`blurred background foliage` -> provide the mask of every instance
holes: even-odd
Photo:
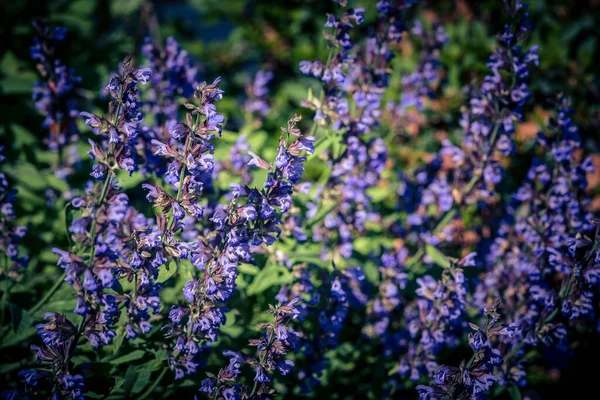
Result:
[[[28,283],[13,291],[14,302],[27,310],[51,284],[47,278],[60,275],[50,248],[64,246],[66,241],[64,202],[49,208],[48,187],[60,193],[68,187],[49,171],[52,155],[40,145],[47,133],[31,99],[31,89],[37,75],[28,51],[35,33],[31,23],[35,18],[68,28],[68,46],[60,46],[61,58],[81,76],[80,110],[104,109],[106,104],[100,93],[111,72],[127,53],[133,53],[137,64],[144,64],[138,50],[148,34],[157,40],[172,36],[192,55],[200,69],[202,79],[210,81],[221,75],[226,94],[219,107],[227,119],[226,131],[251,133],[251,144],[260,150],[266,142],[275,143],[279,136],[279,129],[293,113],[304,113],[303,126],[309,126],[312,115],[299,104],[310,88],[317,92],[317,81],[299,74],[298,63],[302,60],[326,57],[327,49],[321,33],[326,13],[333,11],[333,2],[323,0],[191,0],[187,1],[107,0],[63,0],[41,1],[11,0],[0,4],[0,93],[2,107],[0,113],[0,143],[7,146],[3,168],[19,192],[16,210],[20,223],[31,227],[25,243],[32,258]],[[533,107],[516,135],[524,153],[552,106],[550,102],[559,92],[569,96],[576,111],[575,118],[589,153],[600,153],[600,29],[600,1],[532,0],[530,6],[531,18],[536,28],[529,41],[539,45],[541,66],[532,81]],[[481,78],[494,40],[493,33],[501,30],[501,1],[456,0],[452,1],[421,1],[411,16],[427,22],[437,21],[444,25],[450,40],[440,56],[446,72],[440,94],[425,115],[425,123],[402,132],[394,132],[399,150],[409,166],[414,157],[426,158],[428,152],[436,150],[440,139],[458,128],[456,122],[463,99],[462,87]],[[363,359],[364,354],[378,354],[360,348],[376,344],[352,339],[360,336],[360,321],[354,321],[357,331],[345,330],[351,341],[341,338],[342,345],[331,354],[332,364],[312,398],[366,398],[373,395],[369,388],[382,383],[387,373],[376,359]],[[290,278],[278,270],[247,265],[242,272],[238,296],[247,296],[229,320],[220,346],[224,348],[241,335],[250,337],[254,332],[245,332],[242,326],[253,326],[264,318],[263,310],[276,292],[275,286]],[[16,344],[36,334],[31,324],[42,316],[12,310],[13,329],[0,343],[0,377],[8,378],[32,361],[30,349]],[[254,121],[243,113],[244,87],[259,68],[274,71],[274,79],[270,86],[271,110],[263,122]],[[112,367],[127,363],[124,397],[140,395],[159,367],[134,350],[123,359],[111,360]],[[404,41],[393,66],[396,72],[410,71],[416,62],[418,44]],[[72,308],[71,288],[65,286],[44,311],[62,311]],[[585,380],[591,372],[583,368],[572,368],[562,380],[566,386]],[[197,390],[197,384],[187,378],[169,393],[190,395]],[[97,363],[96,382],[99,391],[111,367]],[[539,393],[559,393],[561,389],[543,385],[553,378],[539,375]],[[374,19],[374,1],[356,0],[350,4],[367,8],[367,19]],[[516,182],[530,161],[524,159],[513,166]],[[306,173],[318,177],[322,162],[311,160]],[[68,178],[73,185],[87,180],[87,168],[82,168],[78,175]],[[578,361],[584,365],[595,349],[583,348]],[[235,139],[235,134],[226,132],[221,156]],[[125,190],[139,185],[139,177],[122,180]],[[176,285],[165,290],[162,295],[176,297],[181,289]],[[137,198],[136,205],[149,211],[150,204]],[[212,371],[224,361],[208,359]],[[389,100],[397,100],[399,94],[391,91]],[[452,358],[460,361],[464,354],[453,354]],[[386,201],[384,190],[376,201]],[[346,393],[344,387],[353,387],[353,393]],[[409,153],[401,145],[410,144]],[[356,368],[366,363],[371,368]]]

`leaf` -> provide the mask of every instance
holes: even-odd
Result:
[[[123,386],[123,387],[127,394],[129,395],[131,391],[134,384],[135,384],[138,374],[134,366],[130,366],[126,369],[124,380],[125,378],[125,382]],[[126,396],[129,397],[131,396]]]
[[[27,189],[35,191],[40,191],[47,188],[47,184],[45,178],[33,164],[26,162],[22,162],[15,166],[4,166],[5,172],[19,183],[19,184],[23,189]]]
[[[174,261],[170,261],[172,262],[167,264],[159,268],[159,272],[157,280],[158,283],[163,283],[167,281],[169,279],[175,274],[177,270],[177,266]]]
[[[10,372],[14,371],[15,370],[22,369],[24,365],[26,365],[27,364],[22,361],[17,362],[4,364],[0,364],[0,375],[5,376]]]
[[[150,371],[140,371],[134,384],[132,388],[132,393],[138,393],[145,389],[149,382],[150,381],[151,373]]]
[[[36,333],[36,329],[33,326],[33,316],[13,303],[9,307],[11,331],[2,339],[1,347],[3,348],[13,346],[20,343],[25,343],[28,338]]]
[[[319,141],[315,147],[314,151],[314,155],[318,156],[319,155],[325,150],[329,148],[332,142],[332,138],[330,137],[325,137],[323,140]]]
[[[114,341],[113,342],[113,354],[116,355],[119,351],[124,341],[125,335],[125,329],[121,325],[117,330],[117,335]]]
[[[10,126],[14,136],[14,142],[15,148],[20,150],[25,148],[27,146],[32,146],[36,144],[37,140],[35,136],[31,132],[20,125],[16,124],[11,124]]]
[[[507,390],[512,400],[520,400],[522,399],[522,395],[519,388],[518,387],[514,382],[511,382],[508,387]]]
[[[426,245],[426,253],[429,258],[436,264],[442,267],[443,268],[448,268],[449,266],[449,262],[447,257],[435,247],[431,245]]]
[[[96,399],[104,399],[117,391],[125,384],[126,380],[120,377],[114,376],[110,376],[106,374],[104,376],[100,375],[92,376],[87,378],[86,385],[88,390],[85,396]]]
[[[115,382],[109,394],[113,394],[114,393],[124,385],[125,381],[126,380],[120,377],[113,376],[112,378],[116,381]]]
[[[244,274],[251,275],[255,275],[261,270],[257,266],[245,263],[241,263],[238,267],[239,272]]]
[[[234,309],[227,312],[226,317],[226,324],[221,327],[221,331],[226,335],[232,338],[237,338],[247,329],[239,323],[241,318],[239,311]]]
[[[318,223],[323,219],[335,208],[337,204],[334,202],[323,202],[323,203],[321,208],[313,218],[308,221],[308,226],[309,228],[317,224]]]
[[[263,292],[272,286],[277,285],[282,285],[291,281],[291,275],[287,269],[283,268],[276,264],[270,264],[262,269],[254,278],[252,282],[248,287],[247,292],[248,295],[254,295]]]
[[[156,359],[157,360],[161,362],[166,361],[169,357],[169,353],[164,349],[161,349],[153,351],[154,354]]]
[[[146,179],[142,174],[134,174],[130,176],[126,171],[120,170],[117,176],[119,183],[125,190],[133,189],[140,186]]]
[[[14,304],[10,305],[11,322],[11,326],[14,332],[16,333],[28,327],[32,326],[33,321],[33,317],[26,311]]]
[[[29,327],[17,333],[11,332],[5,336],[0,347],[0,348],[4,348],[13,346],[20,343],[26,343],[27,339],[36,334],[37,330],[33,327]]]
[[[156,371],[160,369],[164,366],[162,362],[156,359],[155,360],[151,360],[145,363],[138,366],[136,366],[136,371],[140,372],[143,371],[147,371],[151,372]]]
[[[141,350],[135,350],[135,351],[111,361],[110,362],[111,364],[116,365],[126,363],[140,359],[145,355],[145,351]]]
[[[70,211],[75,208],[72,206],[72,202],[68,201],[70,202],[67,202],[64,208],[64,216],[65,214],[64,221],[64,226],[65,234],[68,240],[70,246],[73,246],[73,241],[71,237],[71,232],[70,234],[69,229],[73,220],[73,216],[71,212]]]
[[[292,254],[291,253],[290,258],[293,263],[297,263],[304,262],[319,265],[323,263],[318,253],[310,252],[297,252]]]

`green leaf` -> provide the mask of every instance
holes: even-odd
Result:
[[[28,162],[23,162],[15,166],[3,166],[6,173],[18,182],[22,189],[29,189],[35,191],[45,190],[47,188],[47,184],[45,178],[35,166]]]
[[[138,393],[145,389],[148,385],[149,381],[150,381],[151,373],[150,371],[140,371],[134,384],[132,388],[132,393]]]
[[[177,270],[177,266],[175,262],[176,261],[171,261],[171,263],[166,264],[163,266],[159,268],[159,272],[157,280],[158,283],[163,283],[167,281],[169,279],[175,274]]]
[[[447,257],[435,247],[431,245],[426,245],[426,253],[429,258],[436,264],[442,267],[443,268],[448,268],[449,266],[449,262]]]
[[[136,366],[136,371],[140,372],[143,371],[147,371],[151,372],[156,371],[164,367],[164,363],[156,359],[155,360],[151,360],[145,363],[138,366]]]
[[[251,275],[255,275],[261,270],[257,266],[245,263],[241,263],[238,267],[239,272],[244,274]]]
[[[10,372],[23,368],[24,364],[25,366],[27,364],[22,361],[17,362],[4,364],[0,364],[0,375],[5,376]]]
[[[331,135],[330,137],[326,137],[316,145],[314,150],[314,154],[318,156],[319,155],[325,150],[329,148],[332,142],[332,140]]]
[[[16,333],[28,327],[31,327],[33,322],[33,317],[26,311],[14,304],[10,305],[11,322],[11,326],[14,332]]]
[[[239,323],[241,319],[239,310],[234,309],[227,312],[226,317],[226,324],[221,327],[221,331],[226,335],[232,338],[237,338],[247,329]]]
[[[138,374],[138,373],[135,368],[135,367],[130,365],[127,369],[125,375],[124,380],[125,378],[125,382],[123,386],[124,389],[128,395],[131,393],[132,388],[136,381]]]
[[[20,125],[16,124],[11,124],[11,129],[14,135],[15,141],[15,149],[22,149],[27,146],[37,145],[37,140],[34,134]]]
[[[36,329],[33,326],[33,317],[27,311],[22,309],[15,304],[11,304],[8,308],[10,315],[10,325],[11,329],[2,340],[1,348],[3,348],[12,346],[20,343],[24,343],[29,337],[36,333]]]
[[[115,382],[109,394],[113,394],[114,393],[124,385],[125,381],[125,379],[120,377],[113,376],[112,378],[116,381]]]
[[[508,387],[507,390],[512,400],[522,400],[522,395],[519,388],[518,387],[514,382],[511,382]]]
[[[161,362],[166,361],[169,357],[169,353],[164,349],[161,349],[152,351],[154,353],[156,360],[160,361]]]
[[[145,351],[141,350],[135,350],[135,351],[111,361],[110,360],[111,364],[116,365],[126,363],[140,359],[145,355]]]
[[[147,179],[141,174],[134,174],[130,176],[128,172],[121,170],[117,175],[120,186],[127,190],[133,189],[138,187]]]
[[[321,209],[320,209],[314,217],[310,220],[309,219],[308,226],[309,228],[315,225],[321,221],[323,219],[335,208],[337,204],[334,202],[323,202]]]
[[[3,339],[0,348],[4,348],[13,346],[19,344],[26,343],[29,338],[34,335],[38,331],[33,327],[29,327],[16,333],[14,332],[9,332]]]
[[[124,341],[125,335],[125,330],[123,326],[120,326],[117,330],[117,335],[114,341],[113,342],[113,354],[116,355],[119,351]]]
[[[280,266],[276,264],[269,264],[255,276],[252,282],[248,287],[247,292],[248,295],[254,295],[263,292],[272,286],[277,285],[281,285],[291,282],[291,275],[286,268],[280,268]]]

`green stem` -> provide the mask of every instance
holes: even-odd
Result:
[[[58,291],[65,279],[67,274],[65,270],[61,276],[55,283],[51,289],[45,294],[43,298],[30,309],[28,311],[30,314],[34,314]]]
[[[272,344],[273,335],[272,331],[269,335],[268,344],[262,354],[260,355],[259,360],[259,366],[262,366],[266,357],[266,353],[267,355],[268,353]],[[256,392],[256,391],[258,387],[258,381],[255,381],[254,384],[252,391],[250,395],[250,398],[252,398]]]
[[[561,300],[569,296],[575,279],[575,275],[572,271],[568,282],[564,290],[560,290],[559,297]],[[559,310],[558,307],[553,310],[553,312],[544,320],[544,324],[550,323],[558,314]]]
[[[41,300],[32,307],[28,312],[32,314],[38,311],[59,289],[63,283],[66,276],[66,270],[52,287]],[[91,239],[92,251],[88,265],[90,269],[93,265],[93,259],[94,259],[96,250],[95,245],[95,241],[97,236],[96,229],[96,222],[97,216],[93,219],[91,227]],[[104,182],[100,198],[98,204],[98,208],[102,205],[105,199],[111,179],[110,178],[110,174],[107,173]]]
[[[516,355],[519,350],[524,346],[524,342],[520,342],[519,344],[512,349],[510,353],[508,353],[506,357],[504,359],[505,362],[509,359]]]
[[[138,399],[139,400],[144,400],[148,398],[153,393],[156,388],[160,383],[164,377],[167,371],[166,367],[165,369],[162,370],[160,374],[150,387],[149,387],[147,391],[142,394]]]
[[[183,164],[182,162],[182,167],[180,172],[178,188],[177,189],[176,201],[179,202],[182,196],[182,188],[184,183],[186,168],[185,160]],[[175,220],[173,212],[171,212],[165,233],[171,231]],[[189,136],[188,136],[185,148],[185,153],[189,151],[192,141]]]
[[[6,270],[5,268],[4,285],[4,291],[2,295],[2,299],[3,303],[1,306],[1,326],[4,327],[5,317],[5,312],[6,304],[5,304],[8,297],[9,287],[9,273],[10,267],[9,262],[9,258],[8,254],[5,254],[5,264]]]
[[[327,61],[325,65],[326,70],[329,66],[332,60],[335,47],[332,46],[329,51]],[[322,104],[324,100],[325,93],[325,89],[324,87],[320,88],[322,89],[319,98],[319,107],[322,107]],[[314,136],[316,132],[317,128],[317,122],[313,119],[313,124],[311,128],[309,136]]]
[[[416,263],[420,261],[420,260],[425,254],[425,252],[424,247],[420,247],[415,255],[408,260],[406,264],[406,268],[410,270]]]
[[[476,352],[475,352],[470,359],[466,365],[466,369],[469,369],[472,365],[478,353]]]
[[[66,364],[68,365],[72,358],[75,350],[83,332],[86,316],[82,316],[82,318],[76,333],[75,338],[69,349],[69,352],[67,356]]]
[[[88,264],[88,268],[92,268],[96,250],[95,243],[97,236],[96,228],[98,215],[96,214],[92,222],[91,229],[91,242],[92,250]],[[101,194],[100,198],[97,205],[96,213],[103,204],[108,190],[111,176],[108,172],[105,177]]]

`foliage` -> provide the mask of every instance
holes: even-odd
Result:
[[[310,398],[518,398],[587,392],[593,386],[585,363],[596,358],[600,272],[599,124],[597,4],[583,7],[555,2],[418,2],[409,0],[259,1],[77,1],[44,2],[34,7],[19,2],[2,5],[2,33],[11,40],[0,54],[0,92],[4,99],[0,122],[1,388],[3,398],[147,398],[180,396],[217,399]]]

